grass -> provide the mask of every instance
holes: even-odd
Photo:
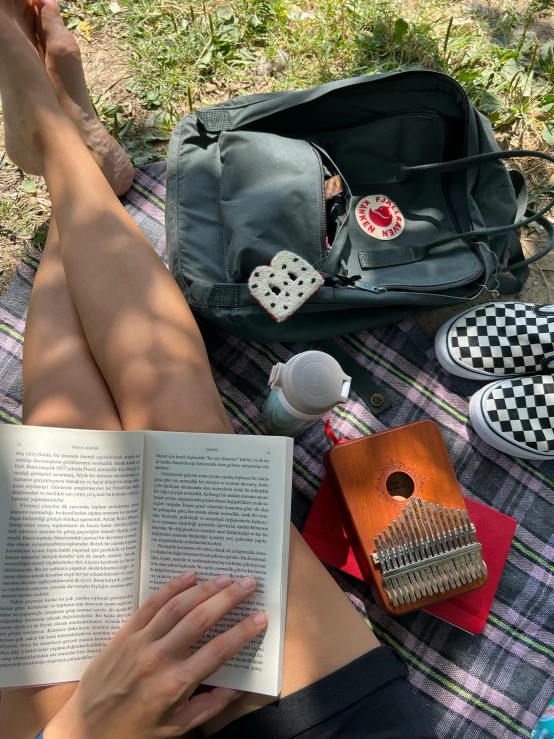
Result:
[[[462,84],[473,101],[490,120],[502,148],[540,148],[547,150],[554,146],[554,40],[547,33],[538,38],[535,31],[551,21],[554,0],[453,0],[187,0],[67,0],[61,7],[67,25],[89,42],[111,37],[127,60],[130,75],[122,95],[112,95],[111,85],[93,100],[101,118],[138,165],[164,157],[169,134],[182,115],[204,105],[238,95],[311,86],[342,77],[403,69],[423,68],[448,73]],[[49,204],[43,182],[23,175],[0,158],[0,292],[11,267],[2,272],[6,256],[22,250],[36,231],[35,242],[40,243]],[[554,193],[554,176],[546,164],[529,160],[521,164],[531,189],[531,200],[539,201]],[[134,101],[131,113],[125,99]]]
[[[444,72],[457,79],[497,130],[511,146],[554,146],[554,40],[539,42],[531,25],[550,11],[553,2],[538,0],[532,3],[504,3],[501,9],[485,2],[464,5],[446,0],[371,0],[314,0],[296,3],[289,0],[192,0],[189,4],[172,0],[122,0],[112,3],[81,1],[66,13],[70,25],[87,21],[93,33],[116,18],[120,43],[127,53],[134,76],[127,86],[154,117],[158,132],[169,132],[184,113],[209,102],[238,94],[311,86],[342,77],[401,69],[425,68]],[[128,140],[142,159],[159,156],[151,144],[157,133],[150,131],[150,140],[142,141],[129,121],[112,112],[101,111],[123,141]]]

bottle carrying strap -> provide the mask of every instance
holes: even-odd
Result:
[[[359,364],[356,359],[332,339],[318,341],[318,346],[321,350],[335,358],[342,368],[352,379],[351,387],[376,417],[391,407],[391,401],[383,387],[374,380],[370,372]]]

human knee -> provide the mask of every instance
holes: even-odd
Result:
[[[23,425],[47,427],[81,429],[94,430],[122,430],[121,422],[116,412],[111,411],[111,409],[79,407],[62,396],[49,396],[35,399],[24,397],[23,404]]]

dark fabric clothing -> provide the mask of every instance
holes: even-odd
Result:
[[[331,739],[438,739],[425,712],[425,706],[407,682],[408,671],[405,665],[388,646],[381,646],[313,684],[269,705],[241,717],[214,735],[212,739]]]

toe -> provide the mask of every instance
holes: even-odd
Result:
[[[34,6],[32,0],[15,0],[13,7],[13,14],[16,21],[32,44],[37,48],[37,40],[34,25]]]
[[[34,0],[34,4],[36,9],[35,26],[36,32],[44,52],[50,56],[70,54],[78,55],[80,54],[78,45],[71,33],[66,27],[64,23],[58,6],[56,0]]]

